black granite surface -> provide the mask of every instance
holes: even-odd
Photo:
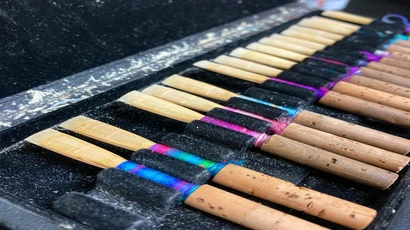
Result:
[[[78,0],[66,1],[62,0],[48,1],[36,0],[32,1],[8,0],[0,2],[0,78],[0,98],[80,72],[164,44],[237,19],[270,9],[291,1],[287,0],[256,1],[246,0],[223,0],[219,1],[205,0],[188,1],[184,0],[152,0],[148,1],[134,0]]]

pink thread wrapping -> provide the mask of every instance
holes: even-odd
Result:
[[[222,120],[216,119],[208,116],[204,116],[201,120],[202,121],[212,124],[229,129],[235,131],[240,132],[253,137],[256,139],[253,146],[257,147],[261,146],[269,137],[267,134],[263,134],[246,128],[245,127],[234,124]]]
[[[279,134],[290,124],[292,119],[290,117],[278,118],[282,120],[275,121],[277,120],[275,120],[269,119],[259,115],[252,113],[229,107],[224,107],[224,109],[234,112],[238,113],[252,117],[269,122],[272,124],[271,128],[271,132],[276,133],[274,134]]]

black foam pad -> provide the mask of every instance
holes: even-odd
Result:
[[[307,58],[302,62],[305,64],[317,67],[318,68],[323,68],[329,70],[337,72],[340,74],[342,74],[346,73],[346,66],[332,63],[325,61],[312,58]]]
[[[348,46],[344,45],[341,43],[336,42],[334,45],[326,47],[324,50],[338,52],[336,51],[342,50],[350,52],[366,51],[374,53],[377,49],[378,51],[378,47],[364,46],[360,44],[353,44]]]
[[[312,102],[316,99],[318,95],[316,91],[291,85],[284,83],[268,80],[261,84],[260,86],[265,89],[280,93],[289,95],[295,97],[297,97],[309,102]]]
[[[324,51],[319,51],[314,54],[314,57],[329,59],[344,63],[345,64],[352,66],[357,65],[361,59],[363,59],[366,57],[361,58],[356,56],[339,53]]]
[[[362,60],[366,59],[367,56],[358,52],[353,52],[342,50],[321,50],[323,51],[319,51],[314,54],[316,57],[316,54],[322,54],[327,55],[325,54],[331,55],[335,55],[343,57],[345,56],[356,59],[357,60]]]
[[[174,133],[170,133],[163,137],[160,141],[160,143],[197,155],[203,158],[216,162],[226,162],[232,160],[237,160],[245,158],[245,153],[241,152],[234,151],[228,148],[223,147],[219,145],[214,144],[208,141],[203,140],[188,136],[180,134]]]
[[[231,107],[239,109],[245,111],[257,114],[270,119],[276,119],[280,117],[286,117],[290,115],[287,111],[272,107],[262,104],[244,99],[235,97],[234,97],[229,100],[228,99],[227,105]]]
[[[207,115],[208,116],[225,121],[238,125],[242,126],[248,129],[256,131],[262,133],[269,133],[271,129],[272,124],[269,122],[238,113],[224,109],[219,108],[215,108],[208,112]]]
[[[89,226],[95,229],[103,230],[108,229],[152,229],[151,223],[145,218],[129,212],[125,210],[117,208],[97,200],[84,194],[73,192],[72,193],[68,193],[62,196],[53,203],[53,208],[58,212],[81,223]]]
[[[168,208],[176,205],[180,201],[181,195],[179,191],[145,179],[133,174],[114,168],[101,171],[97,176],[97,183],[96,187],[101,190],[105,191],[109,193],[118,195],[128,200],[137,202],[144,206],[152,206]]]
[[[305,101],[300,98],[291,96],[284,94],[256,87],[252,87],[248,89],[243,93],[243,94],[250,97],[265,101],[273,104],[287,107],[292,108],[303,108],[303,107],[308,105],[310,103],[306,101]]]
[[[277,78],[282,79],[288,81],[295,82],[301,84],[310,86],[318,88],[322,87],[326,87],[329,85],[329,81],[309,75],[298,73],[291,71],[284,71],[278,75]]]
[[[255,140],[255,138],[249,135],[231,130],[201,121],[197,120],[191,122],[185,127],[184,134],[192,136],[206,140],[235,150],[244,151],[248,148],[252,146]]]
[[[210,172],[206,169],[202,167],[165,155],[156,152],[148,149],[142,149],[133,153],[130,160],[138,163],[143,164],[148,167],[162,172],[181,179],[189,182],[199,184],[203,184],[207,182],[210,178]]]
[[[330,81],[333,81],[338,79],[341,77],[339,72],[333,72],[329,70],[324,68],[320,68],[316,66],[303,63],[299,63],[293,66],[292,66],[291,70],[297,72],[305,74],[314,76],[320,78]]]

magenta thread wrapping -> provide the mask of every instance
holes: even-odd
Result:
[[[319,99],[323,97],[329,90],[325,88],[323,88],[319,89],[314,87],[308,86],[301,84],[288,81],[276,78],[270,78],[270,80],[279,82],[284,83],[290,85],[296,86],[302,88],[308,89],[314,91],[316,91],[318,95],[317,98]]]
[[[204,116],[201,120],[202,121],[222,127],[235,131],[240,132],[253,137],[255,138],[254,146],[256,147],[260,147],[269,137],[267,134],[261,133],[251,130],[248,129],[242,126],[237,125],[232,123],[217,119],[208,116]]]

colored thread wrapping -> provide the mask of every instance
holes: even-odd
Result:
[[[270,80],[279,82],[284,83],[290,85],[296,86],[298,87],[308,89],[317,92],[317,99],[319,99],[323,97],[329,90],[328,90],[324,88],[318,89],[314,87],[308,86],[301,84],[284,80],[275,78],[270,78]]]
[[[117,166],[117,168],[134,174],[139,176],[145,179],[158,183],[177,190],[182,193],[181,200],[182,202],[191,195],[194,191],[200,187],[200,185],[195,184],[184,181],[177,178],[161,172],[147,167],[141,164],[138,164],[130,161],[126,161]]]
[[[287,107],[283,106],[281,106],[274,104],[261,100],[255,98],[249,97],[242,95],[238,95],[238,97],[243,99],[247,100],[261,104],[263,104],[272,107],[287,111],[291,117],[295,116],[301,112],[297,109]]]
[[[393,17],[401,19],[406,26],[410,26],[410,22],[408,21],[407,17],[404,16],[399,14],[389,14],[385,15],[382,19],[383,22],[392,24],[397,22],[389,19],[392,17]]]
[[[184,151],[173,148],[172,147],[160,144],[156,144],[148,148],[151,150],[159,153],[165,155],[184,161],[201,167],[209,170],[211,174],[212,178],[213,177],[223,168],[228,164],[224,163],[219,163],[204,159],[200,157]],[[236,163],[239,164],[241,163]]]
[[[276,134],[280,134],[290,123],[291,122],[282,122],[266,118],[262,116],[248,112],[233,108],[229,107],[224,107],[224,109],[234,112],[252,117],[269,122],[272,124],[271,128],[270,130]],[[286,120],[290,120],[292,119],[288,119]]]
[[[347,64],[334,60],[330,59],[317,57],[313,56],[310,57],[310,58],[323,61],[326,62],[339,65],[348,66]]]
[[[222,120],[216,119],[208,116],[204,116],[201,120],[202,121],[222,127],[235,131],[240,132],[253,137],[255,138],[254,145],[256,147],[260,147],[269,137],[267,134],[261,133],[245,128],[245,127],[234,124]]]

